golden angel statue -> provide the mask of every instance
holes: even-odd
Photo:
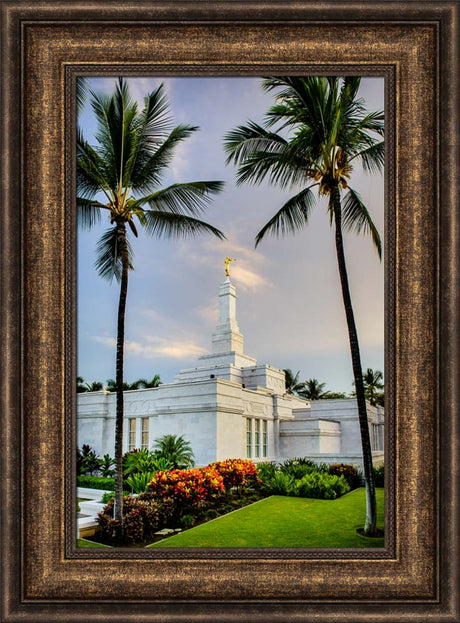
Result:
[[[225,259],[225,273],[228,278],[229,275],[229,263],[232,261],[236,261],[236,259],[227,256]]]

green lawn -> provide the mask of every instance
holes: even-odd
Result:
[[[365,490],[361,488],[333,501],[291,497],[273,496],[197,527],[149,546],[154,547],[251,547],[255,548],[272,547],[321,547],[336,548],[383,547],[384,543],[383,537],[370,539],[360,536],[355,530],[363,527],[365,512]],[[382,529],[384,517],[383,489],[376,489],[378,512],[378,527]]]

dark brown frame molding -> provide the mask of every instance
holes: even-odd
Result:
[[[1,518],[2,622],[102,621],[118,622],[230,621],[459,622],[459,471],[458,392],[460,236],[457,191],[459,179],[459,1],[329,1],[324,3],[235,1],[94,2],[7,0],[2,1],[2,80],[1,341],[2,345],[1,436],[2,499]],[[80,74],[258,75],[273,73],[354,73],[386,76],[388,128],[386,272],[387,286],[386,333],[386,377],[390,382],[386,419],[388,423],[387,537],[384,550],[172,550],[167,553],[75,549],[72,495],[75,480],[70,455],[75,433],[75,223],[73,156],[75,78]]]

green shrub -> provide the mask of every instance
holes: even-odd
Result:
[[[94,471],[98,471],[102,463],[102,462],[98,457],[93,449],[87,444],[83,444],[81,450],[78,447],[76,453],[76,458],[77,474],[80,475],[86,474],[88,472],[93,473]]]
[[[272,494],[277,495],[287,495],[285,496],[295,495],[296,489],[296,479],[291,475],[278,471],[270,478],[264,483],[264,487]]]
[[[341,464],[333,464],[329,466],[329,472],[331,475],[344,476],[349,485],[351,489],[355,489],[362,486],[362,479],[360,474],[355,466],[347,464],[339,463]]]
[[[139,473],[134,473],[129,476],[126,480],[127,485],[131,488],[134,493],[139,494],[148,491],[148,485],[149,483],[157,472],[143,472]]]
[[[123,466],[124,474],[145,473],[150,473],[154,474],[160,471],[166,471],[172,468],[173,464],[165,458],[161,456],[156,452],[145,450],[138,450],[136,449],[125,454],[123,458]]]
[[[111,491],[115,491],[115,482],[114,478],[106,478],[94,476],[77,476],[77,486],[82,487],[94,489],[103,489]]]
[[[259,478],[262,482],[266,481],[272,477],[278,471],[278,467],[276,463],[268,462],[257,463],[257,470]]]
[[[280,469],[283,473],[292,475],[296,479],[300,479],[307,474],[317,472],[328,472],[329,466],[323,462],[319,464],[310,459],[303,457],[299,458],[289,459],[280,464]]]
[[[384,487],[384,463],[382,463],[378,465],[373,467],[374,479],[374,483],[376,487]]]
[[[99,471],[100,471],[102,477],[112,477],[116,471],[114,469],[115,461],[107,452],[100,461]]]
[[[180,526],[184,529],[188,529],[194,526],[196,522],[196,520],[194,516],[190,514],[185,514],[180,518],[179,522]]]
[[[340,476],[332,475],[321,472],[313,472],[306,475],[296,483],[296,494],[300,497],[305,497],[323,499],[334,499],[349,491],[350,487],[344,476]]]

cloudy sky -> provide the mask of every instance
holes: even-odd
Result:
[[[352,369],[333,238],[325,203],[319,201],[308,226],[296,235],[283,238],[267,238],[254,250],[254,236],[296,190],[283,191],[268,184],[235,186],[235,167],[226,165],[221,141],[226,132],[250,119],[261,123],[274,97],[262,91],[259,79],[249,78],[130,78],[129,83],[132,96],[140,101],[161,82],[165,82],[174,124],[185,123],[199,126],[200,130],[180,145],[171,168],[164,179],[164,186],[177,182],[205,180],[224,180],[226,189],[212,201],[204,219],[225,233],[227,239],[222,242],[205,235],[187,240],[157,240],[141,232],[134,244],[134,270],[130,274],[127,308],[125,379],[130,382],[159,373],[163,382],[171,382],[180,369],[196,366],[198,357],[209,352],[218,310],[218,286],[224,279],[224,260],[227,255],[238,259],[231,266],[231,278],[237,289],[237,320],[245,339],[245,352],[263,363],[300,372],[301,379],[318,378],[331,391],[352,391]],[[96,243],[109,224],[103,221],[98,229],[78,233],[78,373],[88,382],[115,378],[115,345],[118,284],[114,281],[110,284],[98,276],[94,267]],[[363,366],[383,370],[383,267],[369,237],[346,233],[345,246],[351,289],[360,342]],[[361,195],[383,237],[384,211],[383,176],[365,176],[356,166],[351,184]],[[384,82],[381,78],[362,79],[360,94],[370,110],[383,110]],[[94,145],[95,122],[88,103],[80,115],[80,123],[86,139]],[[115,82],[109,78],[96,78],[89,81],[89,89],[110,93]]]

